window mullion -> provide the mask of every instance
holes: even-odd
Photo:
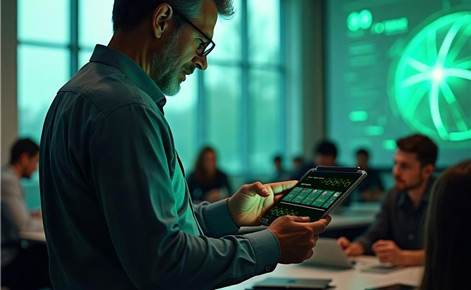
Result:
[[[209,135],[208,133],[209,127],[208,119],[209,119],[208,115],[209,109],[207,108],[208,104],[206,95],[205,80],[204,82],[205,75],[203,71],[199,71],[197,75],[197,85],[198,89],[197,94],[197,114],[196,118],[197,118],[196,122],[197,128],[196,127],[197,133],[196,139],[197,148],[201,148],[208,139]]]
[[[286,0],[279,0],[280,10],[280,27],[279,25],[280,33],[280,48],[279,61],[280,65],[279,76],[279,101],[281,105],[279,113],[281,118],[278,119],[279,124],[278,125],[281,129],[279,137],[279,144],[281,144],[281,151],[286,155],[288,146],[287,129],[287,113],[289,109],[288,103],[286,98],[287,94],[286,73],[285,67],[286,51],[285,41],[286,37],[286,14],[282,11],[287,11],[286,6],[287,5]]]
[[[78,71],[79,55],[78,57],[79,51],[78,39],[79,37],[79,7],[78,0],[70,0],[70,58],[70,78]]]
[[[248,44],[248,21],[247,0],[241,0],[241,31],[242,33],[241,38],[242,50],[241,48],[242,56],[242,74],[241,78],[242,82],[241,93],[241,108],[240,117],[241,121],[240,134],[240,143],[241,149],[243,174],[246,180],[248,179],[248,175],[251,170],[249,161],[250,147],[251,142],[249,142],[250,134],[251,133],[250,128],[249,101],[249,77]]]

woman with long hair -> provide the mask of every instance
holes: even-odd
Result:
[[[437,181],[432,191],[431,200],[427,213],[425,235],[425,268],[420,290],[470,289],[469,276],[471,272],[471,246],[469,238],[471,203],[471,159],[450,168],[443,173]]]
[[[194,201],[197,202],[205,201],[214,202],[229,196],[232,192],[227,175],[217,167],[217,158],[215,150],[210,145],[202,148],[196,160],[194,170],[188,177],[188,183],[191,195]]]

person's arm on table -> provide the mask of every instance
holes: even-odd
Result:
[[[389,263],[393,265],[400,266],[415,266],[424,264],[424,250],[403,250],[398,247],[395,242],[388,240],[380,240],[373,244],[373,250],[378,258],[383,263]]]
[[[350,256],[354,256],[366,254],[373,254],[372,247],[373,243],[378,240],[387,237],[389,233],[390,207],[393,200],[393,195],[389,192],[382,204],[380,212],[378,213],[374,222],[367,230],[364,234],[352,242],[344,237],[339,238],[337,242],[344,250],[346,254]]]
[[[43,226],[41,218],[36,218],[32,213],[27,210],[25,202],[22,196],[23,194],[21,190],[13,180],[9,180],[2,177],[1,191],[2,197],[2,211],[4,211],[3,216],[8,219],[11,225],[15,227],[17,231],[43,231]]]

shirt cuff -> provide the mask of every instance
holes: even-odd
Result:
[[[372,250],[372,242],[371,242],[365,237],[360,237],[356,239],[355,238],[354,242],[358,242],[364,247],[365,251],[364,255],[370,255],[374,254]]]
[[[280,257],[280,246],[278,240],[275,235],[271,232],[267,230],[262,230],[262,231],[251,233],[244,235],[244,236],[251,244],[254,250],[256,257],[256,270],[254,274],[255,275],[263,274],[268,272],[272,272],[276,267],[279,261]]]
[[[215,237],[218,236],[222,236],[230,234],[234,234],[238,232],[239,228],[233,221],[229,213],[227,206],[227,200],[226,199],[207,205],[205,209],[205,218],[208,222],[207,227],[211,236]]]

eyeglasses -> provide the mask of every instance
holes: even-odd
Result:
[[[207,41],[200,40],[200,44],[196,50],[197,55],[201,57],[205,57],[213,50],[216,45],[214,41],[206,34],[202,31],[193,23],[181,13],[175,9],[173,9],[176,13],[180,17],[185,21],[188,23],[202,35]]]

